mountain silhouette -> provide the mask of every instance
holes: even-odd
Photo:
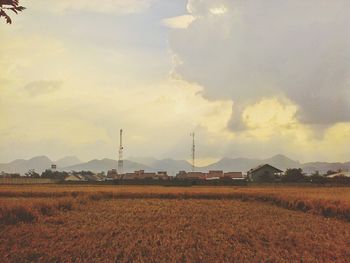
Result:
[[[68,156],[63,158],[62,158],[56,161],[55,160],[55,165],[56,164],[58,168],[60,168],[76,165],[82,162],[75,156]]]
[[[107,172],[108,170],[115,169],[119,166],[117,161],[112,159],[105,158],[100,160],[96,159],[92,160],[88,162],[82,163],[75,165],[62,168],[61,170],[68,171],[85,171],[100,172],[102,171]],[[124,160],[123,167],[124,168],[124,172],[133,172],[136,170],[151,170],[151,168],[145,165],[130,161],[126,160]]]
[[[198,168],[201,170],[213,170],[236,171],[240,171],[245,172],[258,165],[267,163],[278,168],[282,170],[286,170],[288,168],[298,168],[302,165],[297,161],[295,161],[283,155],[278,154],[270,158],[264,159],[240,158],[224,158],[213,164],[204,167]]]
[[[18,159],[6,164],[0,164],[0,171],[2,171],[12,173],[18,173],[23,174],[27,172],[28,170],[33,169],[37,172],[40,173],[47,169],[49,169],[53,163],[47,156],[39,156],[31,158],[30,160]]]
[[[242,158],[230,158],[226,157],[212,164],[201,167],[196,167],[196,171],[222,170],[225,171],[238,171],[245,172],[258,165],[267,163],[280,169],[285,170],[289,168],[302,168],[305,173],[313,173],[318,170],[321,173],[325,173],[329,170],[350,170],[350,162],[343,163],[337,162],[332,163],[324,162],[317,162],[301,163],[291,159],[283,155],[279,154],[266,159]],[[52,164],[56,164],[59,171],[79,171],[106,172],[111,169],[115,169],[119,166],[116,160],[105,158],[100,160],[96,159],[86,162],[81,162],[76,156],[68,156],[53,162],[46,156],[37,156],[28,160],[20,159],[15,160],[9,163],[0,164],[0,171],[24,174],[30,169],[34,169],[38,174],[50,168]],[[155,171],[167,171],[169,175],[175,175],[179,170],[191,171],[192,167],[190,163],[185,160],[163,159],[159,160],[152,157],[133,157],[128,160],[124,160],[124,172],[132,172],[136,170]]]

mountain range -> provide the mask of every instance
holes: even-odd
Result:
[[[288,168],[298,168],[302,165],[297,161],[292,160],[287,157],[283,155],[276,155],[272,157],[267,159],[261,159],[239,158],[234,159],[230,158],[224,158],[215,163],[201,168],[207,170],[213,170],[236,171],[243,171],[245,172],[261,164],[265,164],[267,163],[278,168],[282,170],[286,170]]]
[[[59,167],[65,167],[77,164],[82,162],[76,157],[74,156],[68,156],[58,160],[54,161],[50,160],[47,156],[37,156],[27,160],[21,159],[17,159],[9,163],[0,163],[0,171],[2,171],[10,173],[18,173],[23,174],[27,172],[28,170],[33,169],[37,172],[40,173],[50,168],[52,164],[56,164],[58,168]]]
[[[291,159],[283,155],[279,154],[267,159],[239,158],[224,158],[210,165],[202,167],[196,167],[196,171],[220,170],[229,171],[240,171],[245,172],[258,165],[267,163],[280,169],[285,170],[289,168],[302,168],[304,172],[311,173],[318,171],[323,174],[329,170],[350,170],[350,162],[342,163],[315,162],[303,163]],[[52,164],[56,164],[59,171],[88,171],[99,172],[103,171],[106,172],[111,169],[115,169],[118,165],[116,160],[110,159],[96,159],[86,162],[81,162],[76,156],[70,156],[54,161],[50,160],[47,156],[37,156],[28,160],[20,159],[15,160],[9,163],[0,164],[0,171],[24,174],[30,169],[34,169],[38,174],[50,168]],[[161,160],[150,157],[132,157],[128,160],[124,160],[124,172],[130,172],[141,169],[147,171],[167,171],[170,175],[174,175],[181,170],[190,171],[192,167],[190,163],[184,160],[164,159]]]

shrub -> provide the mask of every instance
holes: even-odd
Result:
[[[52,216],[54,213],[54,206],[46,203],[40,203],[33,206],[43,215],[48,216]]]
[[[13,207],[1,207],[0,210],[0,224],[15,224],[23,222],[24,223],[30,223],[35,221],[36,217],[32,210],[23,206],[17,206]]]
[[[57,209],[63,211],[69,211],[73,209],[73,202],[70,200],[60,200],[57,205]]]
[[[282,182],[301,182],[305,181],[305,175],[303,173],[302,169],[297,169],[293,168],[295,169],[287,169],[286,173],[285,174],[282,178]]]

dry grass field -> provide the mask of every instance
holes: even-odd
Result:
[[[349,262],[350,254],[350,188],[244,187],[197,187],[187,188],[127,186],[0,186],[0,254],[1,262],[189,262]]]

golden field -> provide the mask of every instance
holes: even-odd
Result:
[[[350,254],[350,188],[268,187],[195,187],[190,188],[141,186],[53,186],[0,186],[0,257],[3,262],[198,262],[349,262]]]

